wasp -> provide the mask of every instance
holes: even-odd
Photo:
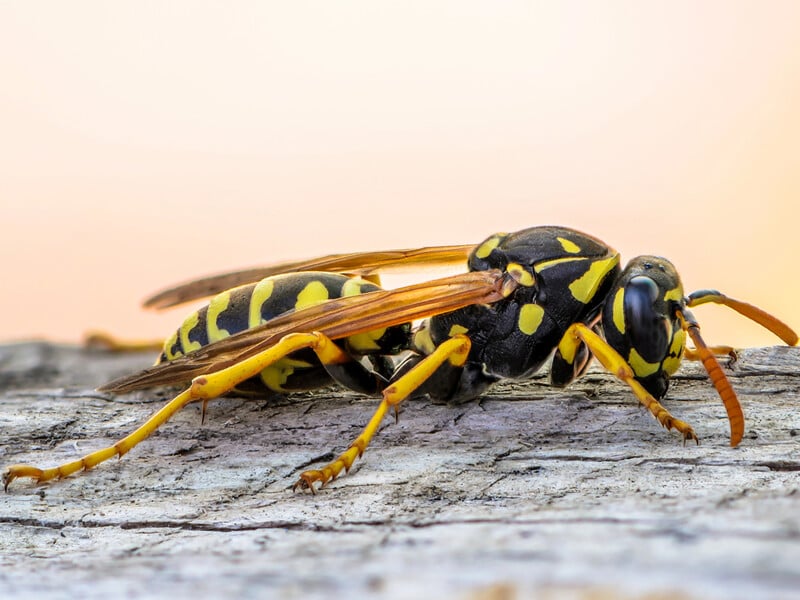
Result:
[[[598,239],[567,227],[542,226],[491,236],[479,244],[337,255],[217,275],[172,287],[148,299],[146,306],[165,307],[216,294],[205,307],[191,314],[167,341],[155,366],[103,385],[101,391],[120,393],[156,386],[191,383],[140,427],[111,446],[50,469],[14,464],[3,472],[4,487],[22,476],[41,482],[61,478],[127,453],[188,403],[207,401],[234,391],[260,389],[280,393],[313,389],[335,383],[382,400],[363,430],[337,458],[321,468],[302,472],[293,488],[315,491],[348,470],[366,449],[383,419],[406,399],[426,396],[455,403],[476,398],[501,379],[529,379],[549,361],[551,384],[564,387],[585,372],[592,356],[629,388],[641,404],[668,430],[676,430],[685,440],[699,440],[691,425],[672,416],[661,402],[683,357],[701,360],[730,418],[730,446],[738,445],[744,433],[744,418],[737,397],[714,354],[721,349],[706,346],[690,308],[707,302],[725,305],[767,328],[789,345],[796,345],[799,337],[789,326],[759,308],[708,289],[685,295],[677,270],[667,259],[655,256],[637,256],[622,269],[619,253]],[[394,267],[465,262],[468,272],[391,290],[380,289],[378,273]]]

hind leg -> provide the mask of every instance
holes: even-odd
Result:
[[[293,333],[287,335],[271,348],[224,369],[195,378],[189,387],[170,401],[134,431],[111,446],[95,451],[76,460],[51,468],[44,469],[30,465],[19,464],[10,466],[3,472],[2,479],[5,490],[14,479],[26,477],[41,482],[62,478],[82,470],[88,470],[116,456],[122,456],[149,436],[177,412],[191,402],[200,401],[206,402],[232,390],[240,383],[259,374],[265,369],[291,353],[304,348],[311,348],[324,364],[342,364],[354,360],[322,333]]]

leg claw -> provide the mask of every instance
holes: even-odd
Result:
[[[309,491],[313,494],[316,494],[315,483],[320,482],[319,490],[321,489],[330,481],[334,478],[328,475],[321,470],[309,470],[303,472],[292,487],[292,492],[303,491]]]
[[[2,483],[5,492],[8,492],[9,485],[16,479],[22,477],[27,477],[33,479],[38,483],[41,479],[43,475],[43,471],[41,469],[28,465],[17,464],[7,467],[2,474]]]

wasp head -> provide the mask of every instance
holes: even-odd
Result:
[[[623,271],[605,301],[603,309],[603,330],[607,341],[625,360],[632,368],[636,379],[657,399],[663,397],[667,392],[670,375],[677,370],[684,350],[685,334],[678,316],[685,303],[680,277],[672,264],[664,258],[652,256],[641,256],[632,260]]]

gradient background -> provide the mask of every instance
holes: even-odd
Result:
[[[76,342],[87,328],[105,328],[126,336],[161,336],[173,330],[187,309],[161,315],[141,311],[138,301],[161,286],[210,272],[333,252],[481,241],[487,234],[541,224],[565,224],[593,233],[630,257],[648,252],[669,256],[682,273],[687,290],[711,286],[760,305],[800,328],[797,218],[800,193],[800,2],[456,2],[5,2],[0,5],[0,266],[0,341],[39,337]],[[743,345],[772,344],[777,340],[722,308],[697,309],[709,342]]]

